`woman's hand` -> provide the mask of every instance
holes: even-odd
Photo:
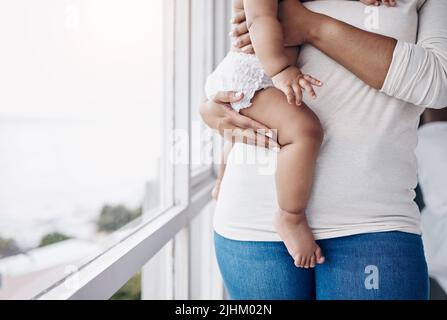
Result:
[[[316,25],[312,12],[304,7],[299,1],[294,0],[292,1],[286,1],[280,4],[279,9],[279,17],[283,29],[285,46],[297,46],[308,42],[312,35]],[[229,35],[233,38],[233,47],[245,53],[254,53],[254,52],[247,26],[245,13],[242,11],[236,14],[232,19],[233,28]]]
[[[233,47],[245,53],[250,54],[254,54],[254,49],[249,35],[248,26],[247,26],[245,13],[244,11],[240,11],[233,16],[231,21],[232,25],[232,29],[230,35],[233,39],[232,43]]]
[[[200,108],[200,113],[203,120],[210,128],[217,130],[226,139],[235,142],[242,142],[247,144],[260,146],[274,150],[278,150],[280,146],[276,141],[274,132],[262,124],[240,114],[231,108],[230,103],[239,101],[244,95],[232,92],[221,92],[216,95],[212,101],[207,101],[202,104]]]

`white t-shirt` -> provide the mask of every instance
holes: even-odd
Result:
[[[401,231],[420,234],[420,213],[413,200],[415,196],[414,189],[417,183],[417,168],[414,150],[417,144],[417,128],[423,107],[447,107],[447,0],[399,0],[396,8],[381,7],[367,7],[360,2],[328,0],[305,3],[311,10],[328,15],[362,29],[390,36],[399,40],[387,78],[381,91],[371,88],[343,67],[312,46],[303,45],[298,64],[303,71],[323,80],[324,86],[317,91],[318,99],[310,101],[305,96],[305,101],[319,117],[325,132],[325,137],[318,160],[313,190],[307,212],[309,222],[317,239],[330,238],[378,231]],[[278,208],[273,167],[276,163],[276,154],[255,147],[236,144],[230,155],[215,212],[215,230],[223,236],[236,240],[269,241],[280,240],[272,225],[273,215]]]

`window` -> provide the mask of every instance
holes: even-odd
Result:
[[[131,287],[132,297],[170,299],[219,298],[223,291],[212,249],[212,208],[210,192],[214,183],[212,164],[215,139],[199,120],[198,106],[204,97],[203,88],[207,75],[226,53],[228,44],[229,3],[219,0],[50,0],[39,1],[25,0],[18,3],[6,2],[0,4],[0,37],[4,48],[0,53],[0,217],[0,299],[22,298],[49,299],[118,299]],[[210,271],[206,277],[201,276],[204,270]]]
[[[0,4],[0,38],[3,42],[0,54],[0,202],[0,298],[31,298],[101,254],[171,204],[164,187],[168,182],[169,162],[162,157],[165,140],[165,89],[166,77],[165,68],[172,63],[166,53],[167,24],[170,20],[169,0],[65,0],[28,1],[7,1]]]
[[[212,71],[214,62],[214,54],[212,42],[214,41],[213,34],[213,1],[191,0],[191,7],[191,72],[191,138],[192,156],[191,163],[193,174],[197,174],[211,168],[212,160],[212,133],[203,123],[199,118],[199,105],[204,99],[204,88],[206,79],[208,75]]]

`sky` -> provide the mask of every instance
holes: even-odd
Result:
[[[12,236],[25,245],[35,243],[41,234],[53,228],[77,229],[84,222],[91,221],[104,203],[122,203],[136,207],[142,200],[145,182],[157,176],[157,165],[161,150],[163,70],[163,0],[40,0],[0,1],[0,38],[2,42],[0,53],[0,145],[0,236]]]

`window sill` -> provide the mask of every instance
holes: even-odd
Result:
[[[211,191],[214,185],[214,180],[210,178],[200,183],[200,189],[194,192],[189,206],[175,206],[167,210],[151,221],[124,239],[111,249],[76,272],[70,275],[34,298],[40,300],[65,300],[108,299],[130,278],[140,269],[171,239],[197,215],[200,211],[211,199]]]

